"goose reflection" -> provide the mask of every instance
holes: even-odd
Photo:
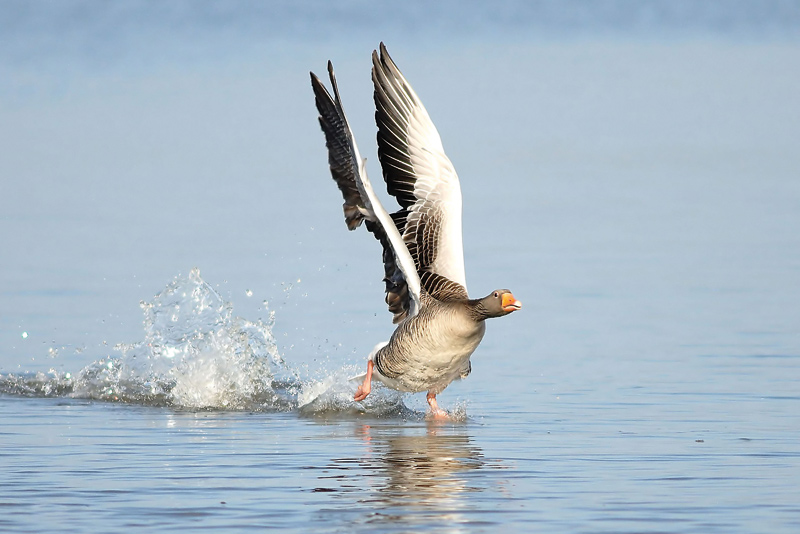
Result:
[[[359,428],[359,432],[372,450],[367,468],[376,476],[383,478],[383,483],[378,486],[378,499],[389,505],[418,505],[422,507],[447,503],[458,504],[460,493],[479,490],[469,485],[466,473],[479,468],[484,464],[482,451],[473,444],[465,429],[456,427],[446,428],[430,422],[422,433],[410,433],[405,429],[388,429],[366,425]]]
[[[320,479],[337,479],[341,488],[322,490],[335,492],[336,497],[348,500],[348,505],[363,510],[367,506],[371,511],[369,522],[393,522],[398,521],[419,523],[446,521],[451,525],[465,521],[460,512],[467,507],[467,494],[485,489],[470,473],[486,465],[482,450],[474,444],[465,427],[440,425],[432,421],[420,426],[365,424],[354,427],[354,433],[365,445],[362,457],[335,459]],[[353,492],[360,497],[354,502]]]

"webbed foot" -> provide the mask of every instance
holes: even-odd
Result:
[[[362,401],[368,396],[371,391],[371,384],[373,369],[374,365],[372,360],[368,361],[367,372],[363,382],[358,388],[354,396],[354,401]]]
[[[446,411],[440,408],[436,400],[436,394],[428,391],[426,398],[431,410],[430,409],[429,415],[432,419],[442,421],[447,420],[451,420],[450,414]]]

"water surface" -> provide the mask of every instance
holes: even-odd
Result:
[[[577,2],[507,3],[489,12],[479,3],[444,3],[431,11],[413,2],[395,10],[354,2],[327,4],[170,3],[169,8],[136,2],[5,2],[0,10],[0,188],[0,468],[0,531],[277,530],[301,532],[488,532],[497,530],[567,532],[796,532],[800,526],[800,231],[800,129],[798,11],[792,2]],[[366,233],[345,231],[338,192],[330,178],[307,75],[333,59],[346,108],[374,181],[380,176],[375,157],[369,54],[382,39],[427,106],[462,181],[468,284],[473,296],[509,286],[526,308],[490,325],[467,380],[454,384],[440,396],[456,420],[442,424],[426,421],[424,396],[377,391],[364,406],[348,401],[370,348],[391,333],[390,317],[383,305],[379,246]]]

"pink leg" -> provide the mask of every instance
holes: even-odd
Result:
[[[449,415],[446,411],[439,408],[436,399],[436,395],[429,391],[427,394],[427,401],[431,409],[431,416],[435,419],[450,419]]]
[[[365,399],[371,391],[371,383],[373,371],[374,364],[372,360],[368,360],[367,372],[363,382],[359,387],[354,397],[354,401],[360,401]]]

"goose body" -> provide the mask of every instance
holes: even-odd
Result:
[[[436,403],[436,396],[454,380],[466,377],[471,371],[470,358],[485,334],[485,319],[505,315],[522,307],[509,290],[499,289],[481,299],[469,299],[466,286],[461,229],[461,190],[456,172],[445,154],[437,131],[424,107],[381,43],[379,52],[374,50],[372,74],[378,131],[378,153],[388,191],[401,207],[391,214],[384,208],[371,185],[343,109],[331,62],[328,67],[333,97],[312,72],[311,79],[329,156],[330,171],[344,198],[344,214],[348,229],[352,230],[363,224],[382,243],[387,303],[397,326],[389,341],[378,344],[369,356],[366,375],[354,398],[361,401],[370,393],[372,376],[393,389],[410,392],[425,391],[434,416],[445,416]]]
[[[466,315],[466,308],[460,303],[442,303],[432,299],[415,316],[400,324],[387,344],[381,346],[372,359],[378,379],[385,384],[397,390],[411,392],[429,391],[438,394],[454,380],[466,377],[471,369],[469,358],[479,345],[485,333],[485,322],[473,320]]]

